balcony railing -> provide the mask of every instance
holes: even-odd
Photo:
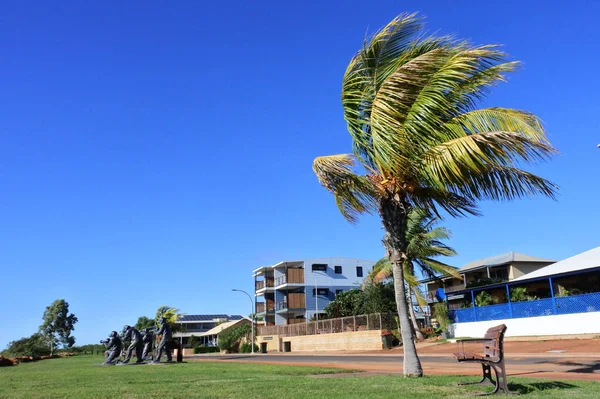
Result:
[[[265,312],[265,303],[263,302],[257,302],[256,305],[256,313],[260,313]]]

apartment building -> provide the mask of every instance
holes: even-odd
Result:
[[[264,325],[280,325],[302,323],[324,312],[324,308],[341,292],[353,289],[359,288],[364,278],[372,268],[376,261],[339,257],[331,258],[313,258],[309,259],[279,262],[273,265],[259,267],[252,272],[255,280],[256,316]]]

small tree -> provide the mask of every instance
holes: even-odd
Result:
[[[146,328],[150,328],[154,327],[155,323],[155,321],[145,316],[140,316],[142,317],[139,317],[135,325],[135,328],[139,331],[143,330]]]
[[[344,317],[362,314],[365,300],[365,293],[359,289],[353,289],[351,290],[342,292],[336,295],[335,299],[332,301],[324,308],[327,318],[333,318]]]
[[[55,301],[50,305],[46,309],[43,316],[43,323],[39,329],[40,333],[47,339],[50,345],[50,353],[53,354],[55,349],[60,345],[71,348],[75,342],[75,337],[71,336],[71,332],[74,330],[74,326],[78,320],[74,314],[69,314],[69,305],[63,298]]]

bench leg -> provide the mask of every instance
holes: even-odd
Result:
[[[517,392],[513,392],[509,391],[507,384],[506,372],[505,367],[505,363],[503,359],[499,364],[495,365],[491,365],[493,366],[496,377],[496,381],[495,390],[492,392],[495,394],[501,389],[504,394],[518,394]]]
[[[497,381],[493,381],[490,365],[486,364],[482,364],[482,378],[480,381],[476,382],[459,382],[458,386],[459,385],[469,385],[480,384],[489,383],[493,385],[498,385]]]

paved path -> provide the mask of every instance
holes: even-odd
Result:
[[[402,354],[383,352],[379,354],[309,354],[292,353],[288,354],[264,354],[198,355],[186,357],[187,360],[206,361],[225,361],[272,364],[304,365],[334,367],[367,371],[371,373],[392,374],[402,373]],[[593,380],[600,381],[600,358],[582,354],[570,356],[562,354],[524,354],[508,356],[506,361],[508,375],[540,378],[586,380]],[[474,364],[458,364],[450,354],[423,354],[421,358],[425,374],[448,374],[479,375],[481,371],[481,366]]]

